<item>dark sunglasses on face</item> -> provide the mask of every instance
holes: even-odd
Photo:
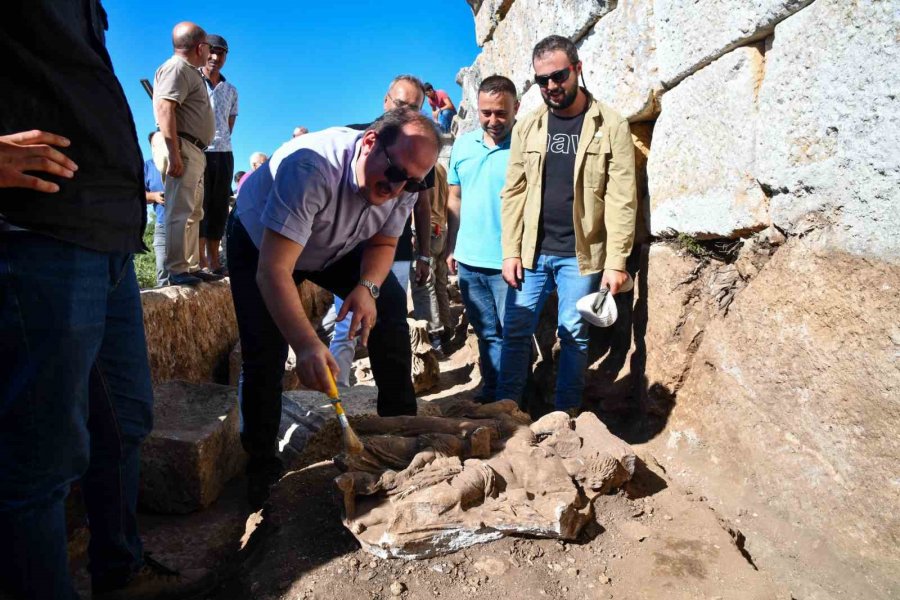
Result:
[[[221,55],[227,53],[226,49],[221,47],[217,47],[211,46],[209,51],[213,54],[217,54]]]
[[[561,84],[567,80],[574,69],[574,65],[570,65],[565,68],[555,71],[547,75],[539,75],[535,74],[534,80],[537,85],[542,88],[546,88],[551,80],[557,84]]]
[[[387,152],[386,146],[379,141],[379,145],[382,149],[387,161],[388,165],[384,172],[386,179],[393,184],[404,182],[403,190],[410,193],[415,193],[426,189],[426,185],[424,181],[411,178],[403,169],[398,167],[393,164]]]

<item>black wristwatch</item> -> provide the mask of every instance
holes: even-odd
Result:
[[[370,281],[365,279],[361,279],[358,285],[361,285],[367,288],[374,299],[378,299],[380,294],[380,290],[379,286]]]

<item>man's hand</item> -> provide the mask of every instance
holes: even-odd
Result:
[[[168,158],[168,163],[167,176],[174,177],[181,177],[184,172],[184,167],[180,151],[170,152]]]
[[[503,259],[502,274],[504,280],[509,286],[517,289],[521,289],[521,282],[524,281],[524,270],[522,264],[521,258],[517,257]]]
[[[329,368],[337,379],[340,370],[335,359],[326,346],[318,338],[310,341],[300,349],[296,348],[297,364],[295,371],[300,381],[305,387],[327,393],[330,387],[328,372]]]
[[[165,201],[162,192],[146,192],[146,196],[147,204],[152,204],[165,205]]]
[[[341,309],[337,316],[337,321],[342,321],[350,310],[353,314],[348,338],[355,339],[358,330],[363,345],[367,345],[369,333],[375,324],[377,313],[375,300],[368,289],[362,285],[358,285],[345,299]]]
[[[613,295],[617,294],[622,285],[628,281],[629,276],[628,272],[608,269],[604,269],[602,277],[600,287],[606,287]]]
[[[78,168],[76,164],[52,146],[67,147],[71,144],[68,139],[58,135],[38,130],[0,136],[0,188],[25,188],[47,193],[59,192],[59,185],[25,173],[27,171],[43,172],[71,179]]]
[[[447,256],[446,261],[447,266],[450,273],[454,275],[457,273],[457,262],[452,253]]]
[[[417,285],[421,286],[425,284],[431,275],[431,265],[426,261],[421,260],[417,258],[415,264],[415,281]]]

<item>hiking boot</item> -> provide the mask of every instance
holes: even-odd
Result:
[[[267,457],[263,458],[251,458],[246,468],[247,478],[247,497],[251,510],[256,511],[261,509],[270,496],[271,488],[282,476],[284,469],[281,460],[276,457]]]
[[[145,599],[170,600],[191,597],[204,592],[212,587],[214,580],[209,571],[205,569],[193,569],[180,572],[171,569],[152,559],[149,553],[145,553],[143,566],[123,585],[111,588],[107,586],[94,586],[92,593],[92,600],[141,600]]]
[[[203,280],[193,274],[186,272],[183,273],[173,274],[169,276],[168,281],[169,285],[187,285],[192,286],[199,285]]]

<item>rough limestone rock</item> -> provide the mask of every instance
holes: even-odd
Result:
[[[900,266],[842,253],[823,253],[808,241],[794,239],[777,251],[763,269],[735,299],[726,319],[715,319],[707,325],[690,375],[680,392],[670,423],[670,466],[709,495],[728,499],[728,510],[737,511],[734,482],[743,482],[748,496],[766,505],[794,529],[810,532],[814,539],[829,540],[826,546],[837,552],[846,569],[866,572],[872,581],[900,583],[900,556],[895,552],[900,540],[900,519],[896,510],[898,489],[897,464],[900,417],[900,372],[897,359],[900,348]],[[709,468],[730,477],[706,477]],[[858,590],[859,597],[876,597]],[[681,462],[696,454],[694,462]]]
[[[208,506],[215,501],[228,481],[242,470],[246,460],[239,438],[239,422],[237,392],[233,387],[219,385],[173,381],[154,387],[154,428],[142,446],[141,461],[140,504],[150,511],[171,514],[188,513]]]
[[[654,119],[659,113],[659,98],[663,90],[657,67],[652,0],[620,0],[614,10],[599,20],[592,30],[579,44],[579,56],[582,60],[584,76],[589,90],[601,101],[613,107],[624,117],[631,121]]]
[[[653,147],[647,166],[651,201],[651,227],[654,235],[673,230],[701,238],[738,237],[768,226],[767,199],[757,181],[754,161],[757,126],[756,95],[763,73],[763,54],[759,46],[736,49],[682,82],[663,96],[663,113],[655,123]]]
[[[219,282],[207,283],[195,287],[183,286],[173,286],[141,292],[148,352],[153,382],[158,383],[176,379],[198,382],[224,381],[227,376],[228,356],[238,338],[237,326],[228,279]]]
[[[484,44],[483,60],[479,65],[482,79],[492,74],[503,74],[512,80],[521,94],[530,84],[534,73],[531,58],[531,51],[538,41],[551,34],[564,35],[577,43],[600,18],[612,9],[612,4],[606,0],[515,0],[503,19],[496,27],[491,41]]]
[[[483,46],[486,42],[490,40],[497,26],[504,18],[507,12],[515,0],[485,0],[481,5],[475,16],[475,30],[476,42],[479,46]]]
[[[575,422],[562,413],[551,413],[529,427],[529,418],[511,400],[485,405],[451,400],[437,406],[442,416],[359,418],[352,421],[366,448],[361,455],[340,454],[335,461],[344,472],[334,481],[344,497],[345,524],[366,550],[380,557],[421,558],[444,554],[509,535],[530,535],[572,540],[592,516],[592,499],[629,480],[634,471],[634,452],[606,430],[593,414],[583,414]]]
[[[682,79],[729,51],[754,40],[760,40],[770,35],[776,23],[810,4],[813,0],[711,0],[700,2],[693,0],[654,0],[653,6],[657,45],[657,59],[662,80],[667,88],[672,87]]]
[[[760,114],[766,118],[758,136],[759,178],[772,191],[771,208],[773,222],[785,231],[801,234],[812,228],[825,228],[824,243],[832,249],[877,256],[895,262],[900,261],[900,215],[897,210],[900,194],[900,107],[897,97],[900,81],[899,71],[885,66],[900,64],[900,10],[895,2],[863,1],[850,4],[832,0],[820,0],[779,24],[766,56],[766,75],[759,93]]]

